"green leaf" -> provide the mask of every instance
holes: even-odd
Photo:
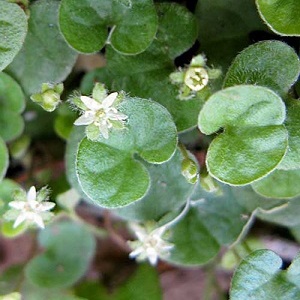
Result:
[[[178,149],[170,160],[162,164],[150,164],[145,162],[143,163],[150,175],[151,185],[146,195],[141,200],[126,207],[112,211],[121,217],[129,220],[140,221],[140,222],[150,220],[158,221],[168,213],[176,211],[185,203],[187,198],[191,192],[193,186],[187,182],[181,172],[181,162],[183,158],[180,152]]]
[[[287,116],[285,121],[285,125],[288,131],[289,136],[288,141],[288,150],[284,158],[278,167],[280,169],[287,170],[296,169],[300,169],[300,159],[299,161],[300,153],[300,138],[299,134],[300,126],[300,105],[299,100],[289,99],[286,100]]]
[[[256,216],[261,220],[273,223],[278,224],[281,226],[292,227],[300,225],[299,215],[300,213],[300,198],[298,197],[293,199],[292,199],[287,202],[284,204],[268,211],[260,210],[256,213]]]
[[[232,190],[233,195],[237,200],[238,204],[246,209],[248,213],[245,214],[249,216],[252,212],[262,211],[270,212],[274,209],[275,210],[281,207],[282,206],[286,205],[287,201],[286,200],[274,199],[266,198],[256,193],[250,185],[246,186],[236,187]]]
[[[214,257],[219,251],[222,245],[229,245],[236,241],[241,233],[247,225],[249,219],[247,209],[242,206],[238,203],[238,199],[241,195],[236,196],[234,192],[237,188],[221,185],[219,192],[206,192],[199,185],[198,189],[192,197],[192,206],[189,212],[181,221],[171,228],[171,235],[170,242],[175,244],[170,257],[164,257],[164,259],[172,263],[183,265],[200,265],[206,263]],[[244,214],[247,217],[243,218]]]
[[[300,291],[299,280],[300,266],[299,264],[300,260],[299,256],[296,257],[288,269],[285,271],[280,270],[282,263],[282,259],[273,252],[269,250],[257,250],[244,259],[236,271],[232,280],[230,295],[230,300],[241,300],[239,299],[256,300],[261,299],[292,300],[300,298]]]
[[[244,50],[235,58],[226,75],[224,82],[224,87],[227,87],[242,84],[251,84],[263,86],[270,88],[281,96],[286,96],[290,88],[298,78],[300,70],[300,64],[298,56],[293,49],[284,43],[277,41],[263,41],[250,46]]]
[[[79,52],[92,53],[97,51],[104,47],[105,43],[110,43],[115,50],[125,54],[136,54],[144,51],[150,44],[155,36],[157,28],[157,17],[152,0],[130,0],[129,5],[125,5],[121,2],[116,0],[102,0],[100,4],[98,0],[83,0],[79,1],[73,0],[63,0],[60,7],[59,18],[60,28],[65,38],[70,45]],[[107,37],[108,28],[110,30],[109,37]]]
[[[1,181],[6,173],[9,163],[9,159],[7,147],[1,137],[0,139],[0,181]]]
[[[138,98],[128,98],[120,104],[120,111],[124,113],[128,116],[128,122],[124,130],[116,130],[111,132],[109,139],[100,138],[99,142],[93,142],[84,138],[79,145],[76,160],[76,171],[80,185],[84,193],[98,205],[111,208],[124,206],[143,197],[148,190],[150,182],[148,173],[145,167],[138,161],[133,158],[134,153],[138,155],[150,163],[162,163],[170,159],[176,150],[177,140],[176,128],[170,115],[164,107],[152,101]]]
[[[27,17],[22,9],[16,4],[5,1],[0,1],[0,72],[8,65],[9,65],[20,50],[24,42],[27,31]]]
[[[201,49],[207,56],[212,64],[217,67],[221,65],[225,69],[228,67],[234,57],[243,49],[250,44],[250,32],[266,29],[264,25],[261,21],[258,14],[253,0],[241,0],[237,1],[233,0],[202,0],[198,2],[196,9],[196,15],[198,19],[199,29],[199,38]]]
[[[23,93],[18,83],[5,73],[1,72],[0,75],[0,136],[6,141],[10,141],[14,139],[19,136],[22,132],[24,127],[24,123],[22,118],[20,114],[21,114],[25,107],[25,98]]]
[[[65,154],[66,172],[67,178],[70,184],[80,195],[83,199],[88,200],[89,198],[82,190],[82,189],[79,183],[78,178],[76,174],[76,158],[78,146],[81,141],[85,136],[85,129],[82,127],[73,127],[73,129],[70,134],[70,136],[67,142],[66,152]]]
[[[295,197],[300,195],[300,184],[299,186],[300,178],[300,170],[299,169],[295,170],[276,170],[270,174],[266,177],[252,184],[255,191],[263,196],[273,198],[280,198],[287,199]]]
[[[178,130],[182,131],[190,128],[196,126],[198,113],[203,103],[210,93],[206,90],[201,93],[199,97],[188,101],[182,101],[178,99],[179,90],[178,87],[172,84],[169,78],[170,73],[174,71],[173,58],[191,47],[195,41],[196,37],[197,29],[195,18],[186,8],[174,3],[161,3],[156,5],[159,17],[159,25],[156,38],[147,50],[138,55],[132,56],[127,56],[121,55],[115,51],[110,46],[106,48],[107,67],[94,71],[86,76],[82,83],[83,92],[86,94],[90,93],[95,81],[99,81],[104,83],[112,90],[124,90],[134,96],[152,99],[165,106],[172,115]],[[177,18],[175,24],[173,18]],[[177,36],[181,36],[180,40]]]
[[[74,296],[72,291],[57,289],[40,288],[31,284],[27,281],[25,281],[22,286],[22,290],[21,291],[22,295],[22,299],[39,300],[45,300],[43,299],[52,300],[87,300],[87,299]]]
[[[2,273],[0,279],[0,295],[2,295],[10,293],[16,290],[18,284],[22,279],[23,273],[22,275],[23,266],[21,265],[15,265],[8,268],[3,272]]]
[[[300,36],[300,8],[298,0],[287,0],[283,1],[279,0],[256,0],[256,4],[261,17],[271,30],[280,35]]]
[[[60,223],[54,224],[41,231],[38,238],[40,245],[45,248],[46,251],[32,259],[27,265],[25,270],[26,276],[34,285],[45,288],[60,288],[70,286],[80,279],[87,270],[95,249],[95,239],[88,230],[81,225],[69,221],[65,221]]]
[[[47,82],[58,83],[64,80],[70,72],[76,60],[77,55],[66,43],[61,35],[57,25],[58,21],[57,18],[59,1],[41,0],[33,3],[30,7],[30,17],[28,27],[28,32],[23,47],[12,63],[7,69],[7,72],[13,76],[21,85],[27,95],[38,93],[42,84]]]
[[[68,106],[64,103],[58,108],[58,114],[55,119],[54,124],[54,128],[57,135],[63,139],[68,139],[69,136],[73,127],[73,124],[76,119],[76,113],[70,110]]]
[[[13,197],[13,195],[14,191],[18,190],[21,188],[20,185],[13,181],[9,179],[4,179],[0,184],[0,203],[1,201],[2,205],[0,205],[0,216],[2,216],[9,208],[8,204],[9,202],[14,200]]]
[[[84,299],[95,300],[115,300],[140,299],[144,299],[146,294],[147,299],[156,300],[162,299],[162,296],[159,279],[156,269],[146,264],[140,264],[135,271],[121,286],[117,287],[113,293],[108,293],[103,286],[99,285],[99,282],[85,282],[80,285],[76,288],[76,294],[81,297],[84,297]]]
[[[218,131],[219,129],[224,128],[224,132],[218,135],[209,146],[208,153],[206,159],[207,168],[212,176],[223,182],[234,185],[243,185],[248,184],[265,176],[276,168],[283,158],[287,149],[287,131],[282,124],[285,118],[285,107],[280,97],[267,88],[256,86],[241,85],[225,89],[216,93],[209,98],[200,113],[198,126],[203,133],[208,135]]]

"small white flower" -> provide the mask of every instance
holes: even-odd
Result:
[[[159,257],[162,256],[166,256],[170,254],[170,250],[174,247],[174,245],[162,239],[162,237],[165,232],[167,228],[164,226],[155,229],[149,233],[142,227],[136,224],[131,224],[131,227],[139,240],[128,242],[132,249],[134,249],[129,255],[130,258],[136,258],[141,261],[148,259],[151,265],[156,265]]]
[[[113,127],[113,122],[116,121],[122,124],[128,118],[125,114],[121,113],[113,106],[116,99],[119,93],[115,92],[105,97],[102,102],[99,102],[94,99],[90,97],[84,96],[79,97],[83,103],[86,107],[86,109],[82,115],[74,122],[74,125],[89,125],[93,124],[98,128],[103,137],[107,139],[109,134],[109,129]]]
[[[45,227],[44,220],[49,218],[52,214],[48,211],[52,209],[55,205],[53,202],[43,201],[45,199],[37,199],[39,198],[37,194],[36,190],[34,186],[32,186],[27,193],[25,197],[24,201],[17,199],[19,200],[9,202],[9,206],[13,209],[10,210],[14,213],[20,211],[14,223],[13,227],[15,228],[25,221],[27,221],[31,223],[35,223],[38,227],[43,228]],[[12,217],[15,214],[11,214]]]
[[[205,68],[201,67],[190,67],[186,72],[184,80],[185,84],[193,91],[197,91],[196,92],[201,90],[208,84],[209,78],[208,74]]]

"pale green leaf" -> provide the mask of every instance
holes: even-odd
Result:
[[[218,192],[205,192],[200,186],[192,197],[192,206],[188,214],[171,229],[171,234],[170,242],[175,245],[169,257],[163,257],[169,262],[181,265],[200,265],[206,263],[214,257],[219,251],[222,245],[229,245],[236,241],[244,228],[248,224],[249,216],[246,208],[238,203],[238,198],[244,196],[241,194],[235,195],[235,188],[223,185],[220,185]]]
[[[243,260],[237,269],[232,280],[230,295],[230,300],[242,300],[240,299],[255,300],[261,299],[268,300],[294,300],[300,298],[299,275],[300,270],[299,261],[299,255],[291,264],[287,271],[280,270],[282,263],[282,259],[273,252],[269,250],[257,250]]]
[[[26,37],[25,42],[20,52],[9,66],[6,71],[13,76],[21,85],[26,94],[29,95],[39,92],[42,84],[47,82],[58,83],[64,80],[70,72],[76,60],[77,55],[65,42],[58,28],[58,22],[57,18],[59,1],[41,0],[33,3],[30,7],[30,17],[28,27],[28,33]]]
[[[270,88],[281,96],[286,96],[290,88],[298,78],[300,70],[300,64],[298,56],[293,49],[283,42],[277,41],[263,41],[250,46],[244,50],[235,58],[226,75],[224,82],[224,87],[227,87],[242,84],[251,84],[263,86]]]
[[[27,31],[27,17],[22,9],[16,4],[5,1],[0,1],[0,72],[8,65],[9,65],[20,50],[24,42]]]
[[[289,136],[288,139],[288,150],[284,158],[278,167],[280,169],[288,170],[295,169],[300,169],[300,138],[299,134],[300,130],[300,105],[299,100],[291,99],[286,99],[287,116],[285,121],[285,125],[288,131]]]
[[[27,265],[25,270],[26,276],[34,285],[45,288],[57,288],[66,287],[72,285],[84,275],[88,268],[90,262],[95,250],[95,240],[91,233],[83,226],[69,221],[64,221],[64,222],[53,224],[40,232],[38,239],[41,246],[45,248],[45,252],[33,258]]]
[[[270,174],[266,177],[252,184],[255,191],[263,196],[271,198],[280,198],[287,199],[295,197],[300,195],[300,169],[294,170],[276,170]]]
[[[10,141],[14,139],[19,136],[22,132],[24,128],[24,122],[20,114],[21,114],[25,107],[25,98],[23,93],[18,83],[5,73],[1,72],[0,75],[0,136],[6,141]]]
[[[277,224],[281,226],[292,227],[300,225],[299,215],[300,213],[300,198],[296,196],[296,198],[290,200],[280,206],[279,206],[268,211],[263,210],[259,210],[256,214],[258,218],[264,221],[265,221]]]

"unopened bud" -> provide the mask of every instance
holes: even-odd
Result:
[[[32,101],[33,101],[38,104],[45,110],[49,112],[50,112],[54,111],[60,102],[60,95],[62,94],[63,90],[63,84],[59,84],[55,85],[49,83],[45,83],[43,84],[42,85],[42,89],[41,93],[34,94],[30,97]]]

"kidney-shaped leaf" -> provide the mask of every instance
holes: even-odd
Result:
[[[6,74],[2,72],[0,75],[0,135],[5,141],[9,141],[15,138],[21,134],[24,127],[23,119],[20,114],[25,108],[25,98],[23,93],[20,87],[15,80]]]
[[[234,191],[235,187],[221,185],[217,192],[206,192],[200,186],[192,197],[192,206],[189,212],[181,221],[171,228],[171,237],[170,241],[175,245],[170,256],[165,258],[166,260],[176,264],[185,265],[200,265],[206,263],[216,255],[222,245],[229,245],[236,241],[243,230],[248,223],[249,218],[243,216],[248,215],[247,209],[241,206],[238,202],[238,197],[243,197],[243,195],[235,195]]]
[[[224,131],[216,137],[210,145],[206,159],[206,164],[211,175],[223,182],[234,185],[243,185],[248,184],[265,176],[276,168],[283,158],[287,149],[287,132],[285,128],[282,124],[285,118],[285,105],[279,96],[267,88],[256,86],[241,85],[225,89],[218,92],[211,96],[205,104],[199,115],[198,125],[201,131],[205,134],[212,134],[224,127]]]
[[[75,0],[62,0],[60,8],[59,17],[60,27],[63,34],[68,43],[75,49],[81,52],[88,53],[92,53],[98,51],[104,46],[106,42],[110,43],[116,50],[125,54],[136,54],[145,50],[151,43],[155,35],[157,28],[157,15],[152,0],[131,0],[127,1],[113,0],[83,0],[79,1]],[[109,38],[108,36],[108,28],[110,28]]]
[[[177,140],[177,134],[175,125],[169,113],[164,107],[157,103],[152,101],[138,98],[127,98],[120,106],[120,110],[128,116],[128,121],[124,130],[116,130],[111,132],[109,139],[102,138],[97,142],[90,141],[85,138],[79,143],[76,161],[76,170],[79,182],[84,193],[90,197],[95,203],[102,206],[111,208],[124,206],[143,197],[148,189],[150,184],[149,175],[144,165],[133,158],[134,154],[138,154],[142,158],[150,163],[162,163],[170,159],[176,150]]]
[[[20,50],[24,42],[27,31],[27,18],[23,10],[16,4],[5,1],[0,1],[0,72],[13,60],[16,55]]]
[[[300,69],[300,64],[298,56],[293,49],[286,44],[279,41],[264,41],[252,45],[244,50],[236,57],[228,71],[224,83],[224,87],[227,87],[242,84],[253,84],[267,87],[278,93],[281,97],[286,95],[292,84],[294,84],[299,75]]]
[[[70,286],[82,277],[87,270],[95,249],[95,240],[91,233],[87,229],[80,225],[69,221],[54,224],[39,233],[39,244],[45,248],[45,252],[32,259],[27,265],[25,270],[27,278],[34,284],[40,287],[47,288],[57,288]]]
[[[298,0],[284,0],[286,1],[278,0],[256,0],[256,4],[259,12],[263,20],[265,21],[272,31],[281,35],[300,36],[300,6]]]
[[[281,258],[273,252],[269,250],[257,250],[243,260],[237,269],[232,280],[230,295],[230,300],[239,300],[243,299],[252,300],[265,299],[288,300],[300,299],[300,286],[299,282],[300,270],[300,259],[299,254],[294,260],[286,272],[281,270],[282,262]]]

